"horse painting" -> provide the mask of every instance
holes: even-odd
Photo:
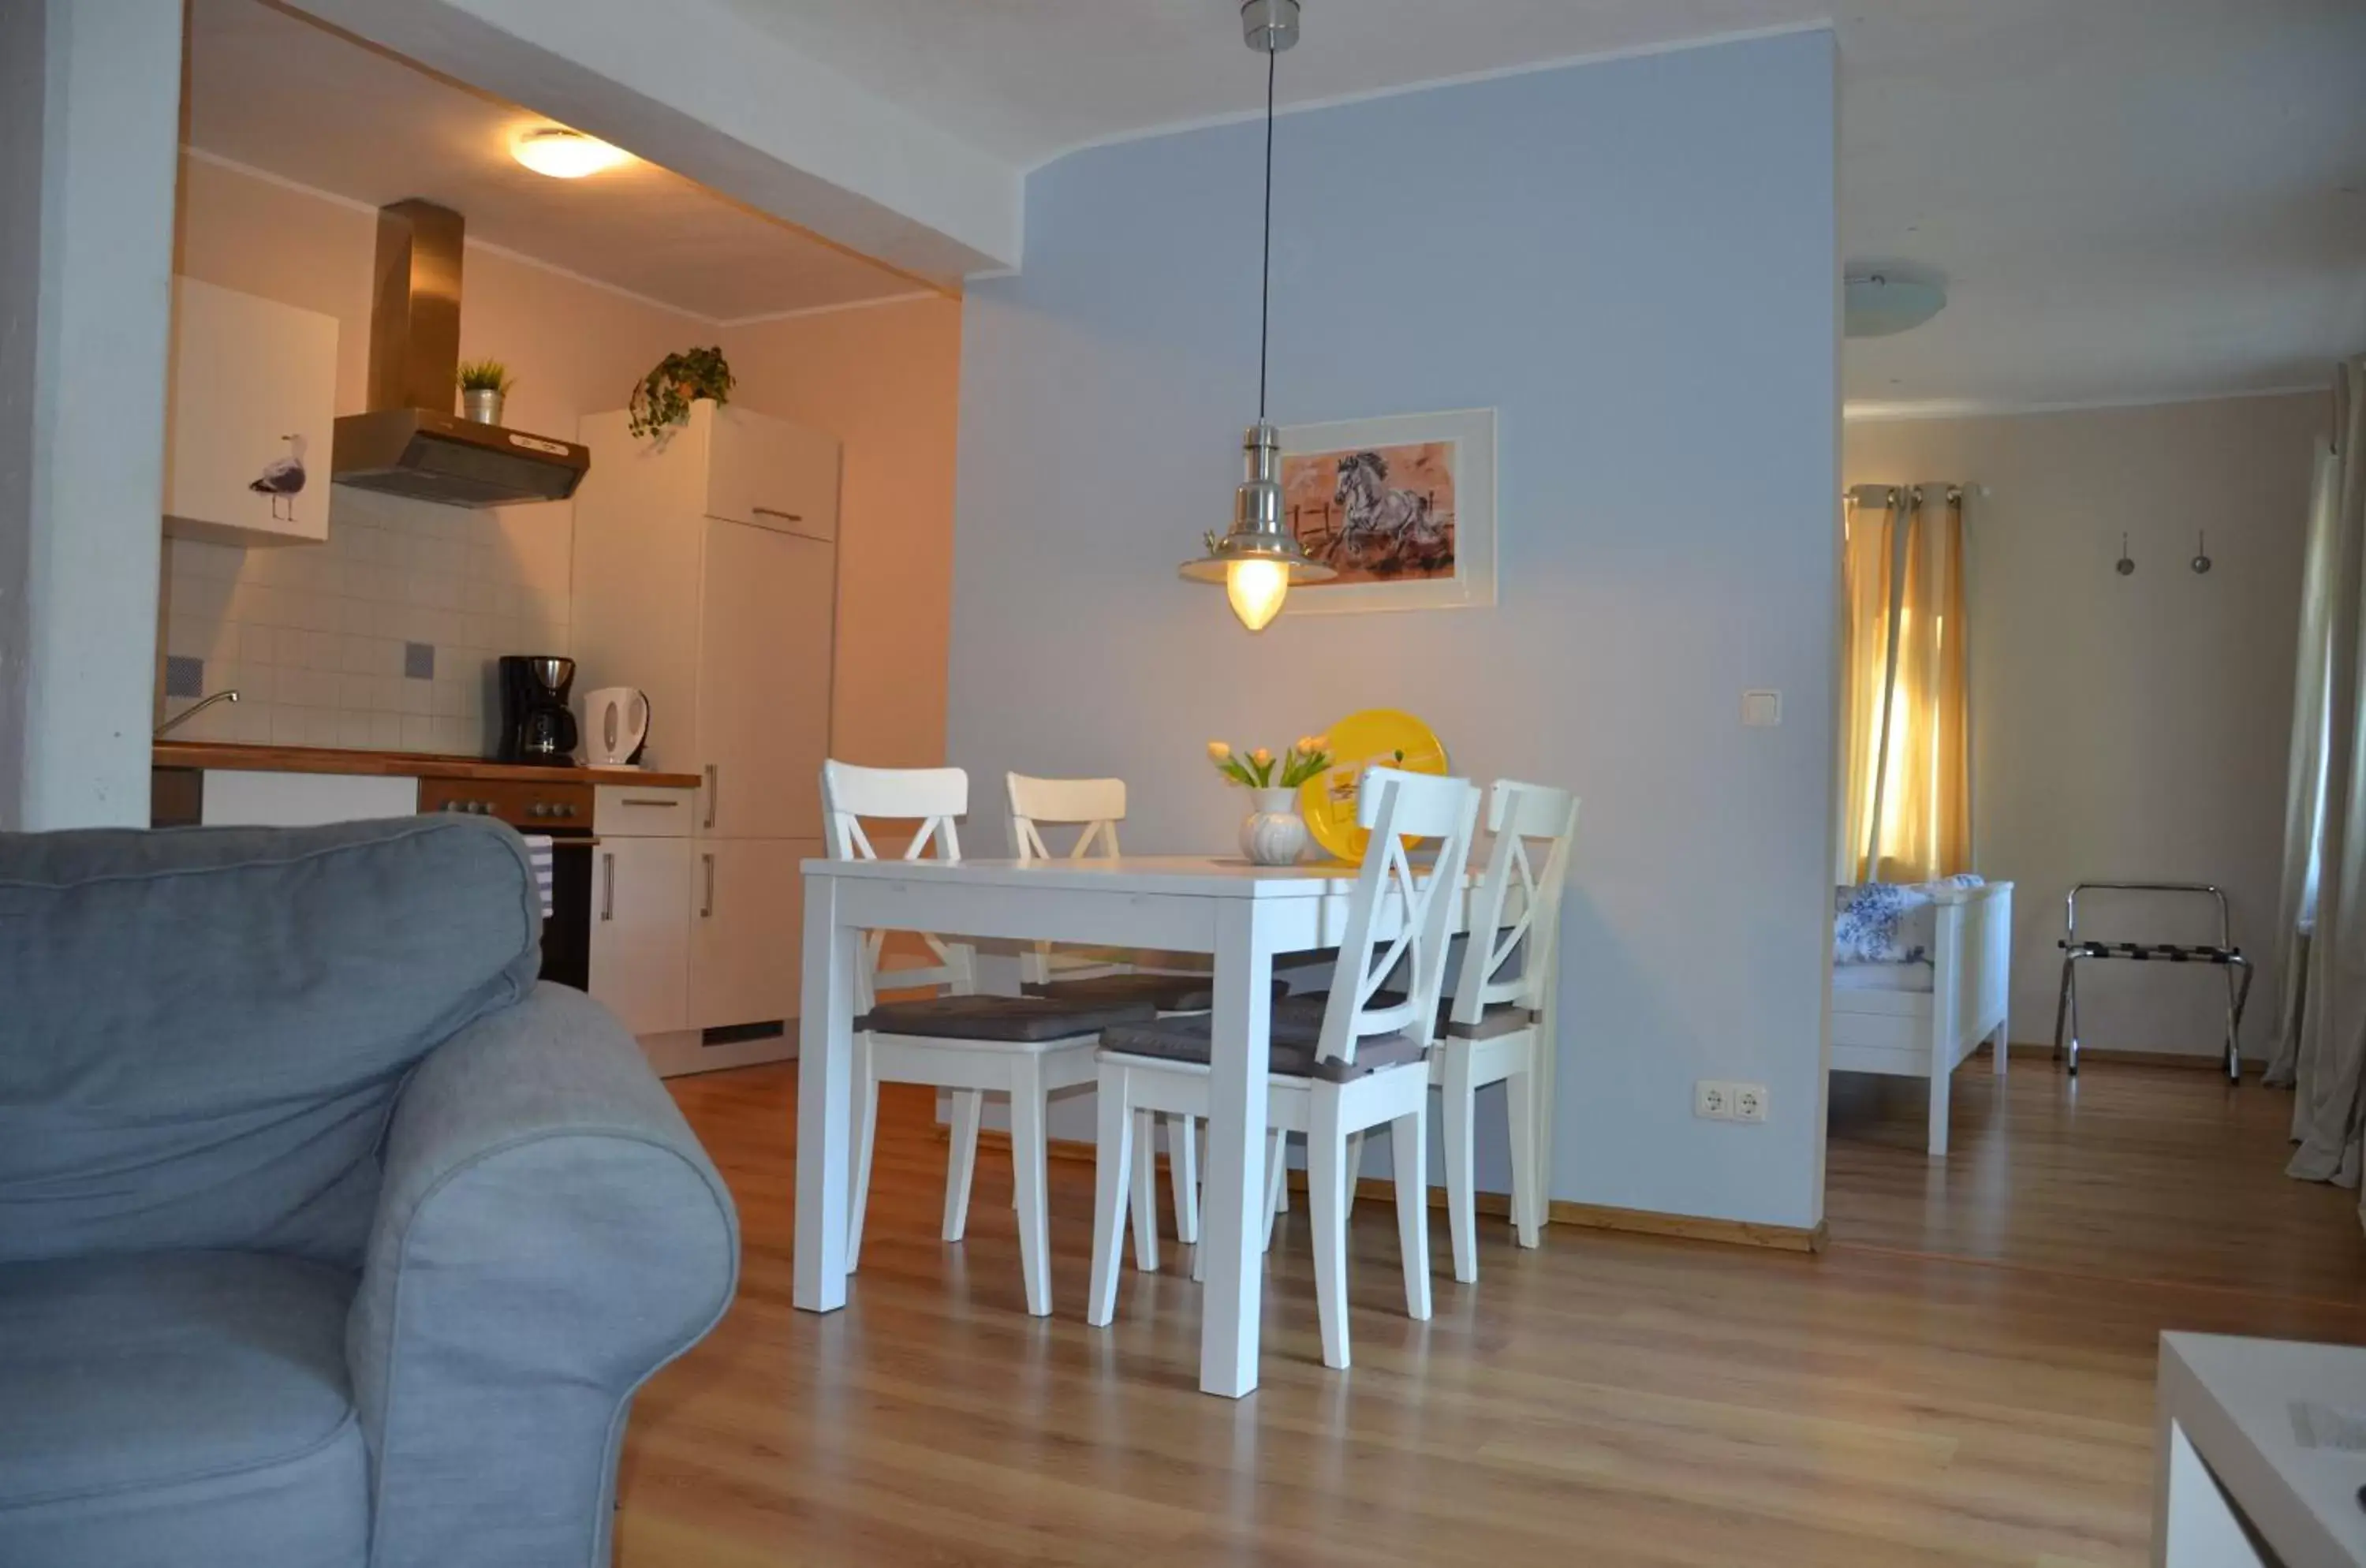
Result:
[[[1493,410],[1464,410],[1281,427],[1279,480],[1282,522],[1308,559],[1326,573],[1290,596],[1304,612],[1323,614],[1488,604],[1495,603],[1494,416]]]
[[[1342,454],[1336,459],[1333,502],[1341,509],[1344,523],[1324,547],[1325,562],[1340,570],[1384,578],[1451,572],[1455,559],[1451,521],[1437,514],[1429,493],[1389,485],[1390,461],[1380,451],[1364,450]]]

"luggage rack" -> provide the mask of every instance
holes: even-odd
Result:
[[[2065,936],[2056,944],[2065,953],[2056,1032],[2055,1058],[2064,1061],[2067,1023],[2067,1074],[2076,1077],[2079,1049],[2076,969],[2082,961],[2111,959],[2218,965],[2225,968],[2227,999],[2225,1066],[2230,1082],[2240,1083],[2239,1024],[2253,976],[2251,962],[2232,943],[2227,904],[2223,889],[2212,885],[2138,882],[2087,882],[2074,886],[2067,898]],[[2079,940],[2076,933],[2078,898],[2081,893],[2098,890],[2144,892],[2208,897],[2216,904],[2219,939],[2215,944],[2150,943]]]

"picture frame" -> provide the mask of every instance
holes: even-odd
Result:
[[[1279,428],[1284,520],[1312,558],[1332,566],[1340,574],[1331,581],[1294,585],[1281,613],[1286,615],[1493,606],[1496,603],[1495,410],[1475,409],[1285,426]]]

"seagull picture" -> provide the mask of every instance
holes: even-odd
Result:
[[[307,479],[303,461],[307,442],[303,434],[291,434],[280,437],[289,446],[287,454],[270,462],[248,487],[251,491],[265,494],[271,498],[272,515],[275,520],[293,522],[293,498],[303,490]],[[287,504],[286,513],[281,510],[283,498]]]

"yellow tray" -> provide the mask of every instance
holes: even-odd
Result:
[[[1348,864],[1361,864],[1370,835],[1357,821],[1358,779],[1366,767],[1378,766],[1442,776],[1449,772],[1447,749],[1426,724],[1415,716],[1393,709],[1358,711],[1336,722],[1327,730],[1334,760],[1329,769],[1300,785],[1300,808],[1315,840],[1333,855]]]

